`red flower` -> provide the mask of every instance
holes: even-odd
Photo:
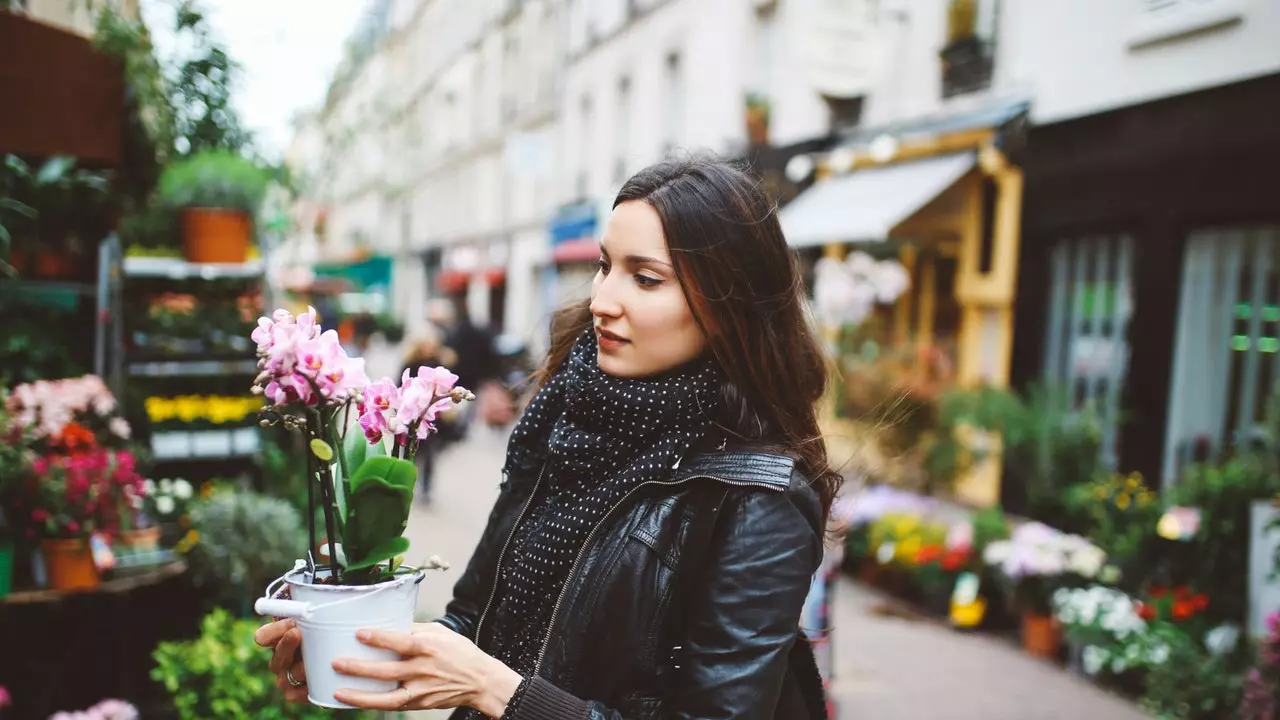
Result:
[[[1139,602],[1137,604],[1137,611],[1139,616],[1145,621],[1153,621],[1156,617],[1156,608],[1152,605]]]
[[[942,547],[938,545],[924,545],[918,551],[916,557],[916,563],[922,565],[938,561],[942,557],[943,551]]]
[[[1197,612],[1203,611],[1209,606],[1209,599],[1206,594],[1200,593],[1192,596],[1189,601]]]
[[[1173,596],[1175,600],[1184,601],[1189,599],[1191,593],[1186,585],[1176,587],[1173,591]]]
[[[1172,609],[1172,616],[1175,621],[1181,621],[1186,620],[1193,616],[1196,611],[1195,607],[1190,601],[1184,600],[1179,600],[1174,603]]]
[[[1158,599],[1164,597],[1168,591],[1166,587],[1159,585],[1155,585],[1150,588],[1148,595],[1153,599]]]
[[[47,510],[43,508],[38,507],[32,510],[31,517],[37,522],[44,522],[48,519],[49,515]]]
[[[957,571],[967,564],[969,556],[968,552],[964,550],[950,550],[943,557],[941,563],[942,568],[947,571]]]

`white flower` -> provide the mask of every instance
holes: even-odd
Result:
[[[1096,676],[1109,658],[1110,654],[1107,650],[1097,646],[1090,645],[1084,648],[1082,654],[1082,663],[1085,673],[1090,676]]]
[[[162,515],[170,515],[175,509],[175,502],[173,498],[168,495],[161,495],[156,500],[156,510]]]
[[[167,495],[172,493],[172,480],[168,478],[164,478],[159,481],[159,488],[162,493]]]
[[[1206,648],[1213,654],[1217,656],[1225,655],[1234,650],[1238,642],[1240,631],[1239,627],[1231,623],[1226,623],[1207,632],[1204,640]]]
[[[1077,574],[1085,578],[1091,579],[1097,576],[1105,563],[1106,555],[1102,550],[1094,546],[1090,545],[1078,549],[1071,554],[1070,569]]]
[[[130,438],[131,434],[131,429],[127,421],[119,417],[114,417],[108,423],[108,428],[115,436],[126,440]]]
[[[1170,653],[1170,649],[1166,642],[1160,641],[1155,641],[1147,654],[1147,660],[1150,664],[1159,665],[1163,664],[1168,660]]]
[[[193,491],[191,484],[186,479],[178,479],[173,482],[173,495],[178,498],[184,500],[191,498]]]
[[[145,495],[150,496],[155,494],[157,487],[155,481],[151,479],[145,479],[143,485]]]

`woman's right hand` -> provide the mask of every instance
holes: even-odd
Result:
[[[277,676],[276,683],[284,692],[285,699],[290,702],[303,703],[307,702],[308,692],[306,685],[306,674],[300,651],[301,634],[293,619],[282,619],[260,627],[255,633],[254,639],[258,645],[274,649],[269,667]],[[288,680],[290,672],[294,680],[302,684],[296,686]]]

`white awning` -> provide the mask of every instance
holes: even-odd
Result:
[[[886,239],[892,229],[949,188],[975,165],[976,156],[972,151],[859,170],[827,180],[820,180],[793,200],[780,214],[780,221],[789,246],[808,247],[834,242],[878,242]]]

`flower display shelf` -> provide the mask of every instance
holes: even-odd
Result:
[[[188,569],[184,560],[172,559],[167,562],[148,569],[105,580],[97,587],[92,590],[69,592],[47,589],[38,589],[14,592],[0,599],[0,604],[12,605],[57,602],[71,595],[104,594],[115,594],[126,593],[139,588],[160,583],[170,578],[182,575]]]
[[[181,259],[153,257],[130,257],[123,260],[123,274],[127,277],[139,278],[143,277],[168,278],[176,280],[195,279],[213,280],[235,278],[253,278],[263,276],[266,266],[260,261],[251,261],[244,263],[192,263]]]
[[[219,316],[242,311],[234,294],[228,295],[226,287],[236,288],[235,294],[265,287],[265,263],[259,259],[241,263],[192,263],[179,258],[153,257],[125,257],[120,264],[121,290],[132,302],[148,304],[172,292],[193,298],[188,310],[197,323],[203,322],[204,312]],[[192,349],[167,349],[141,345],[122,348],[124,380],[133,388],[132,397],[208,395],[212,384],[249,381],[259,372],[251,348],[208,347],[197,352]],[[235,474],[254,462],[261,452],[261,429],[241,423],[228,427],[209,428],[199,417],[188,423],[166,423],[162,426],[152,425],[139,407],[131,410],[130,420],[141,430],[139,439],[149,443],[156,467],[151,472],[165,474],[165,466],[176,464],[182,473],[196,477]],[[135,337],[135,327],[122,328],[121,337]],[[207,336],[179,334],[175,337],[198,340]],[[245,345],[252,322],[245,322]],[[196,470],[197,466],[205,466],[207,473]],[[211,332],[227,332],[226,327]],[[182,332],[193,332],[189,325]]]

